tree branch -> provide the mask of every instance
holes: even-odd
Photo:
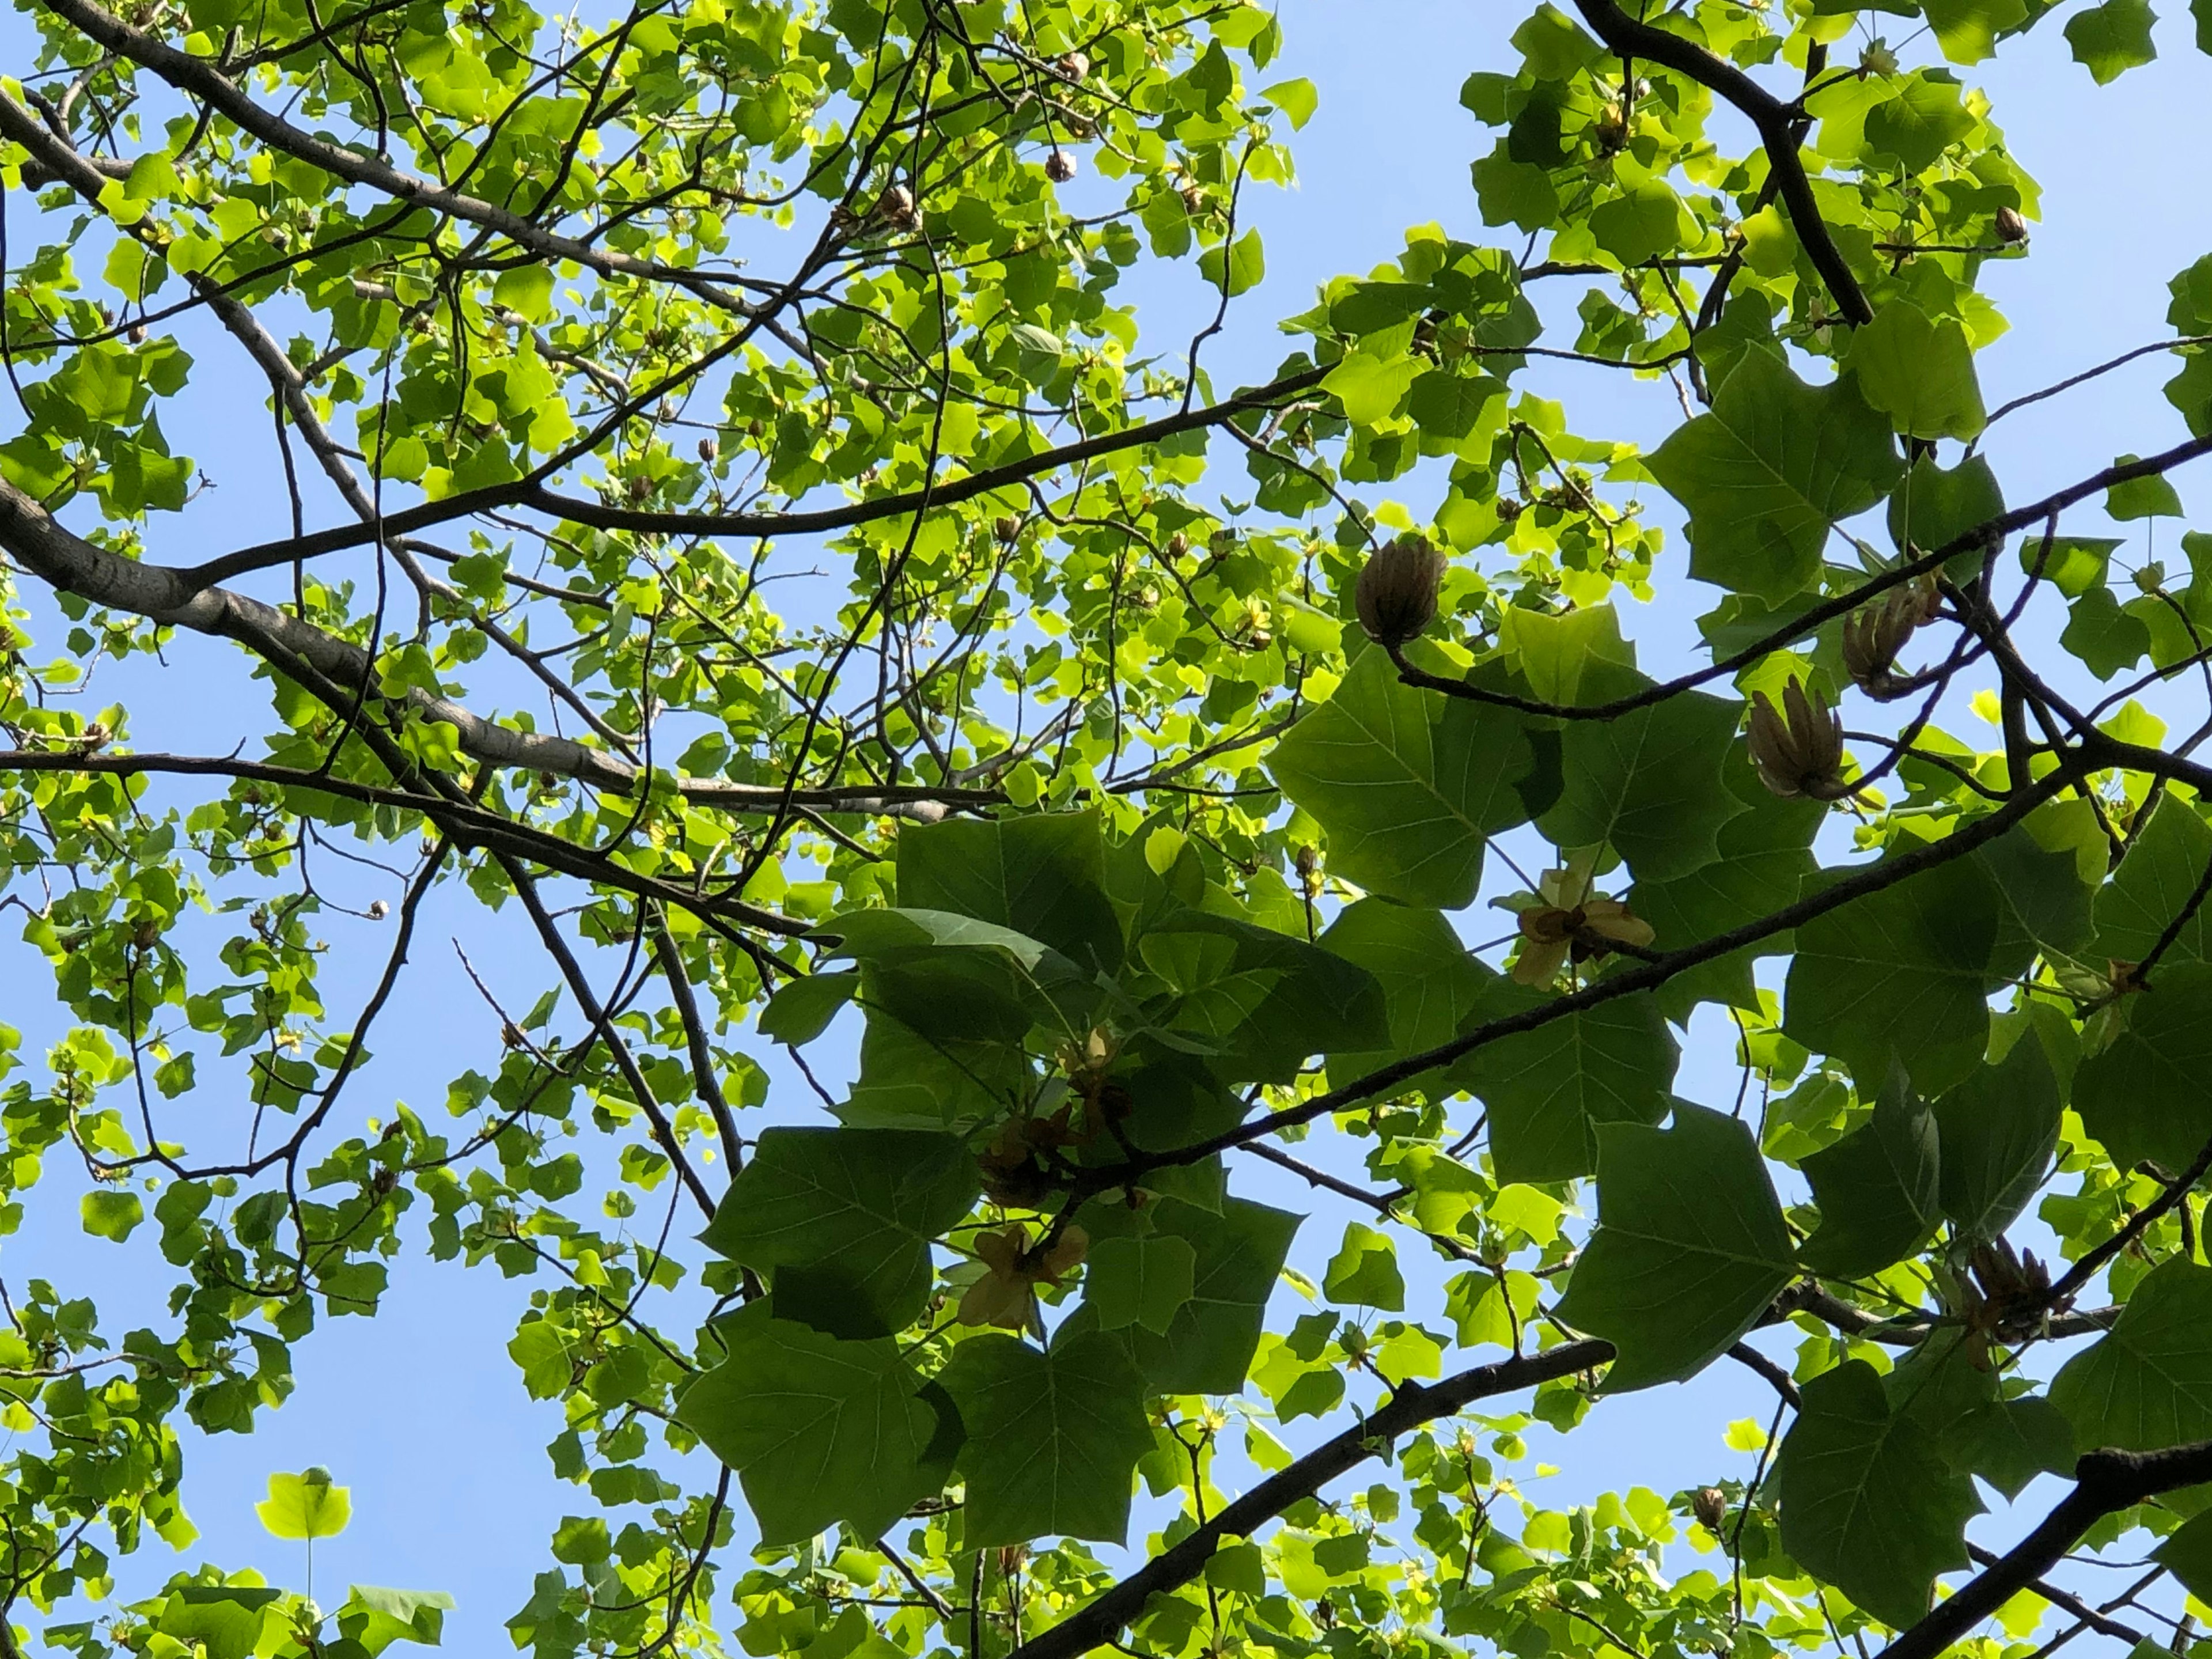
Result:
[[[1058,1624],[1016,1649],[1007,1659],[1077,1659],[1110,1640],[1140,1613],[1150,1596],[1172,1590],[1195,1579],[1224,1538],[1249,1536],[1255,1529],[1338,1476],[1384,1451],[1396,1437],[1436,1419],[1450,1416],[1473,1402],[1590,1369],[1613,1358],[1610,1343],[1591,1340],[1570,1342],[1535,1356],[1522,1356],[1470,1369],[1432,1385],[1405,1384],[1374,1413],[1254,1487],[1175,1545]]]
[[[1738,69],[1680,35],[1629,17],[1610,0],[1576,0],[1578,11],[1603,42],[1615,52],[1649,60],[1702,84],[1749,118],[1759,133],[1794,227],[1845,320],[1856,325],[1871,322],[1874,313],[1819,211],[1798,148],[1793,110]]]
[[[2098,1520],[2158,1494],[2212,1480],[2212,1440],[2145,1453],[2106,1449],[2090,1451],[2076,1462],[2075,1488],[2022,1542],[1881,1650],[1879,1659],[1935,1659],[2015,1594],[2053,1568]]]

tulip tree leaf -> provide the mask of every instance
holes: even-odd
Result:
[[[1680,1103],[1670,1130],[1632,1124],[1608,1124],[1598,1129],[1598,1227],[1577,1264],[1559,1313],[1565,1324],[1611,1341],[1619,1352],[1605,1386],[1619,1392],[1691,1376],[1717,1357],[1753,1325],[1797,1269],[1790,1234],[1756,1145],[1744,1125],[1703,1108]]]
[[[1999,905],[1995,884],[1978,861],[1955,859],[1851,901],[1800,927],[1786,989],[1784,1031],[1808,1048],[1840,1057],[1863,1085],[1887,1075],[1893,1055],[1923,1093],[1939,1093],[1963,1080],[1980,1061],[1987,1045],[1989,973],[1998,933]]]
[[[1979,433],[1987,419],[1973,368],[1972,347],[1960,324],[1954,319],[1931,319],[1917,307],[1901,299],[1885,305],[1871,323],[1854,331],[1847,362],[1868,404],[1888,416],[1899,433],[1918,438],[1971,440]],[[1952,106],[1957,104],[1956,88],[1948,88]],[[1876,123],[1869,118],[1869,137]]]
[[[1180,1240],[1190,1248],[1194,1260],[1191,1291],[1162,1335],[1139,1322],[1113,1333],[1154,1393],[1234,1394],[1241,1389],[1261,1333],[1267,1304],[1273,1293],[1301,1217],[1247,1200],[1226,1198],[1217,1212],[1176,1198],[1161,1198],[1146,1211],[1153,1238]],[[1091,1316],[1080,1310],[1060,1328],[1063,1336],[1097,1328]]]
[[[1940,1184],[1942,1209],[1962,1235],[1985,1241],[2000,1237],[2026,1207],[2049,1170],[2058,1138],[2063,1111],[2057,1081],[2040,1041],[2031,1031],[2020,1036],[2000,1064],[1983,1066],[1934,1103],[1940,1142]]]
[[[1654,997],[1641,993],[1601,1003],[1478,1047],[1452,1069],[1452,1079],[1480,1098],[1490,1115],[1491,1150],[1500,1181],[1533,1182],[1565,1180],[1591,1174],[1598,1168],[1599,1132],[1607,1123],[1656,1124],[1668,1110],[1680,1050]],[[1539,993],[1499,980],[1474,1016],[1477,1023],[1523,1011],[1548,1000]]]
[[[1933,1582],[1940,1573],[1970,1565],[1964,1534],[1965,1523],[1983,1509],[1969,1479],[1951,1468],[1936,1439],[1911,1415],[1893,1412],[1879,1375],[1865,1361],[1850,1360],[1803,1384],[1803,1408],[1783,1443],[1775,1470],[1783,1546],[1795,1559],[1883,1621],[1902,1630],[1927,1612]]]
[[[1940,1160],[1936,1121],[1899,1071],[1893,1069],[1869,1120],[1838,1142],[1803,1159],[1802,1170],[1821,1212],[1820,1226],[1799,1250],[1800,1259],[1816,1272],[1840,1279],[1870,1275],[1915,1252],[1932,1237],[1941,1219],[1938,1203]]]
[[[970,1546],[1010,1546],[1052,1534],[1120,1543],[1126,1534],[1134,1465],[1153,1443],[1144,1407],[1145,1386],[1120,1343],[1094,1332],[1063,1340],[1045,1352],[1011,1336],[985,1335],[961,1342],[939,1380],[957,1407],[966,1434],[957,1462],[968,1484],[963,1532]]]
[[[934,825],[908,825],[898,837],[896,863],[899,902],[904,906],[958,913],[1028,936],[1059,951],[1087,972],[1118,967],[1122,953],[1121,928],[1106,893],[1103,844],[1096,812],[1051,813],[988,820],[950,819]]]
[[[1307,714],[1276,746],[1268,763],[1278,785],[1328,831],[1329,868],[1371,891],[1412,904],[1452,909],[1469,904],[1477,892],[1487,836],[1525,821],[1527,814],[1515,787],[1534,764],[1521,718],[1510,711],[1405,686],[1383,651],[1362,653],[1328,702]]]
[[[2147,0],[2106,0],[2105,3],[2074,14],[2063,30],[2075,60],[2087,68],[2098,86],[2106,85],[2128,70],[2153,62],[2157,55],[2151,32],[2156,15]]]
[[[769,1276],[778,1316],[809,1323],[836,1336],[891,1335],[920,1315],[932,1286],[929,1242],[966,1216],[980,1189],[980,1176],[963,1142],[951,1136],[902,1130],[778,1127],[762,1132],[751,1158],[726,1192],[702,1237],[712,1249]]]
[[[1723,776],[1746,809],[1721,825],[1717,842],[1719,857],[1693,871],[1665,881],[1638,880],[1626,896],[1632,912],[1654,927],[1654,947],[1671,953],[1764,917],[1796,901],[1803,882],[1817,868],[1809,847],[1829,810],[1822,802],[1778,798],[1759,783],[1744,739],[1738,738],[1723,768]],[[1681,1024],[1697,1002],[1709,1000],[1756,1012],[1760,1007],[1752,964],[1761,955],[1787,953],[1792,936],[1783,933],[1675,975],[1655,993],[1668,1017]]]
[[[1186,1240],[1170,1236],[1129,1237],[1103,1239],[1089,1255],[1085,1280],[1086,1302],[1096,1312],[1101,1330],[1116,1330],[1135,1324],[1160,1335],[1170,1334],[1178,1314],[1190,1302],[1194,1291],[1195,1252]]]
[[[1688,873],[1717,860],[1718,831],[1746,809],[1723,779],[1723,768],[1731,753],[1742,714],[1739,704],[1692,692],[1608,720],[1571,722],[1562,739],[1563,793],[1537,823],[1548,840],[1565,848],[1610,843],[1638,878],[1663,878]],[[1616,670],[1606,676],[1608,690],[1641,689],[1649,680]]]
[[[2212,964],[2185,961],[2169,969],[2161,963],[2148,990],[2126,996],[2120,1006],[2120,1026],[2106,1048],[2085,1058],[2075,1076],[2072,1101],[2084,1124],[2124,1170],[2146,1159],[2178,1171],[2191,1164],[2212,1133]]]
[[[1776,356],[1753,350],[1720,386],[1711,410],[1676,429],[1649,459],[1650,471],[1688,512],[1692,576],[1774,601],[1788,599],[1814,581],[1832,526],[1882,501],[1902,471],[1887,420],[1870,407],[1848,378],[1816,387],[1803,383]]]
[[[2071,1358],[2052,1379],[2049,1397],[2072,1424],[2079,1446],[2146,1451],[2212,1437],[2212,1269],[2177,1256],[2162,1262],[2137,1285],[2111,1329],[2090,1347]]]
[[[1389,1030],[1389,1047],[1363,1051],[1337,1051],[1329,1055],[1332,1079],[1345,1083],[1398,1059],[1450,1042],[1498,976],[1468,951],[1443,913],[1370,897],[1345,907],[1317,941],[1321,946],[1367,970],[1381,989]],[[1416,1079],[1400,1087],[1408,1090],[1424,1086],[1425,1079]]]
[[[2203,1512],[2190,1520],[2151,1551],[2151,1558],[2165,1566],[2191,1595],[2203,1601],[2212,1598],[2212,1511]]]
[[[921,1397],[922,1383],[889,1337],[846,1341],[772,1315],[766,1303],[757,1303],[717,1327],[726,1352],[720,1364],[694,1379],[678,1401],[677,1417],[738,1474],[765,1543],[796,1542],[841,1521],[873,1538],[924,1496],[934,1495],[945,1470],[926,1468],[939,1415]]]
[[[2114,878],[2096,894],[2094,955],[2134,963],[2143,959],[2184,909],[2212,861],[2212,831],[2192,803],[2169,794],[2161,799],[2147,823],[2138,825]],[[2160,959],[2165,964],[2212,958],[2212,905],[2189,915]]]
[[[310,1540],[336,1536],[344,1531],[350,1521],[349,1488],[333,1485],[326,1470],[313,1468],[301,1474],[278,1473],[268,1476],[268,1498],[256,1504],[256,1512],[264,1527],[275,1537],[290,1540]]]

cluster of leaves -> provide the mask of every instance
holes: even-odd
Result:
[[[5,897],[54,993],[0,1043],[0,1226],[20,1226],[52,1153],[78,1168],[81,1225],[173,1279],[162,1318],[112,1339],[78,1287],[21,1286],[0,1330],[0,1651],[29,1618],[81,1656],[374,1655],[441,1632],[437,1597],[356,1589],[336,1613],[213,1565],[118,1594],[143,1533],[189,1547],[177,1425],[250,1432],[321,1319],[374,1314],[409,1254],[533,1281],[508,1352],[578,1498],[509,1632],[535,1654],[1005,1655],[1455,1652],[1751,1653],[1894,1638],[1895,1658],[2025,1641],[2045,1617],[2140,1640],[2160,1576],[2212,1597],[2212,1285],[2194,1193],[2212,1165],[2212,774],[2149,708],[2212,690],[2212,537],[2183,535],[2188,580],[2060,523],[2087,501],[2120,523],[2182,515],[2168,472],[2212,448],[2212,257],[2173,279],[2171,401],[2191,438],[2087,479],[1998,480],[1973,356],[2005,327],[1979,276],[2027,255],[2037,188],[1960,71],[2045,19],[2039,0],[1539,7],[1467,86],[1476,204],[1510,247],[1415,228],[1395,259],[1326,284],[1264,385],[1217,389],[1203,352],[1266,270],[1252,208],[1319,94],[1270,74],[1280,26],[1246,0],[643,0],[602,20],[527,5],[32,0],[36,66],[0,82],[0,172],[32,228],[0,291],[14,422],[0,447]],[[1777,1415],[1726,1431],[1749,1477],[1544,1508],[1527,1439],[1724,1362],[1759,1373]],[[465,913],[485,1046],[434,1112],[359,1109],[431,906]],[[207,404],[267,402],[276,537],[240,546],[175,441]],[[1659,445],[1578,434],[1541,376],[1564,357],[1682,409]],[[2107,0],[2056,26],[2099,83],[2148,58],[2148,8]],[[2075,1484],[2024,1554],[1976,1554],[1970,1524],[2044,1475]],[[2100,1610],[2048,1575],[2147,1530],[2159,1571]],[[1732,1110],[1677,1095],[1683,1036],[1724,1022],[1743,1067]],[[1621,600],[1692,607],[1698,661],[1640,663]],[[1155,351],[1132,296],[1181,283],[1214,311],[1197,343]],[[1662,583],[1651,490],[1686,517],[1688,575]],[[763,1043],[842,1088],[771,1102]],[[313,1538],[319,1498],[290,1476],[271,1523]],[[169,650],[182,633],[237,647],[234,682]],[[1256,1198],[1304,1182],[1322,1222]]]

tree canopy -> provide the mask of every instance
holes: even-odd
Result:
[[[561,13],[518,0],[18,0],[36,55],[2,78],[2,908],[21,921],[0,1048],[0,1229],[76,1204],[78,1282],[10,1284],[0,1335],[0,1653],[356,1659],[440,1636],[442,1595],[353,1586],[333,1613],[233,1564],[160,1565],[194,1539],[179,1429],[249,1434],[292,1392],[292,1356],[333,1317],[376,1315],[395,1261],[419,1255],[516,1279],[513,1399],[543,1403],[573,1503],[509,1631],[533,1655],[1202,1659],[1480,1654],[2021,1656],[2081,1634],[2185,1650],[2179,1589],[2212,1599],[2212,1281],[2197,1194],[2212,1164],[2210,534],[2185,532],[2171,567],[2083,529],[2182,514],[2169,473],[2212,448],[2212,256],[2172,278],[2172,447],[2083,477],[1998,476],[1975,356],[2007,325],[1981,278],[2032,258],[2039,192],[1972,76],[2033,30],[2058,31],[2100,86],[2152,55],[2142,0],[1583,0],[1468,14],[1513,67],[1472,74],[1474,240],[1418,226],[1392,260],[1328,282],[1255,384],[1217,381],[1218,335],[1268,338],[1255,198],[1293,179],[1293,137],[1329,88],[1273,74],[1283,26],[1252,0],[647,0]],[[1594,1504],[1545,1508],[1527,1442],[1723,1367],[1754,1376],[1774,1414],[1729,1430],[1751,1475],[1668,1493],[1620,1467]],[[428,914],[477,916],[481,1042],[428,1110],[379,1081]],[[347,1493],[320,1468],[272,1479],[265,1523],[309,1545],[345,1524]],[[172,1287],[154,1323],[121,1331],[89,1292],[125,1273]],[[216,477],[191,453],[219,393],[260,459]],[[1679,400],[1663,442],[1626,442],[1607,386]],[[1163,336],[1139,296],[1170,279],[1206,296],[1197,336]],[[279,502],[290,533],[246,544],[208,492]],[[1719,1032],[1739,1086],[1693,1100],[1683,1048]],[[1702,644],[1680,662],[1637,648],[1654,615]],[[2051,348],[2052,396],[2103,370]]]

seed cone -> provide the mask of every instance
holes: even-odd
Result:
[[[1839,799],[1853,793],[1844,777],[1843,735],[1840,718],[1819,695],[1793,677],[1784,689],[1784,708],[1778,711],[1765,692],[1754,693],[1748,732],[1751,756],[1763,783],[1774,793],[1786,799]]]
[[[1916,629],[1936,617],[1941,598],[1932,580],[1923,579],[1893,591],[1851,616],[1844,625],[1843,653],[1845,667],[1856,684],[1870,696],[1882,699],[1898,694],[1893,671],[1896,657]]]
[[[1362,628],[1371,640],[1388,647],[1401,645],[1419,635],[1435,616],[1445,561],[1423,537],[1403,535],[1372,554],[1360,572],[1355,592],[1356,611]]]

